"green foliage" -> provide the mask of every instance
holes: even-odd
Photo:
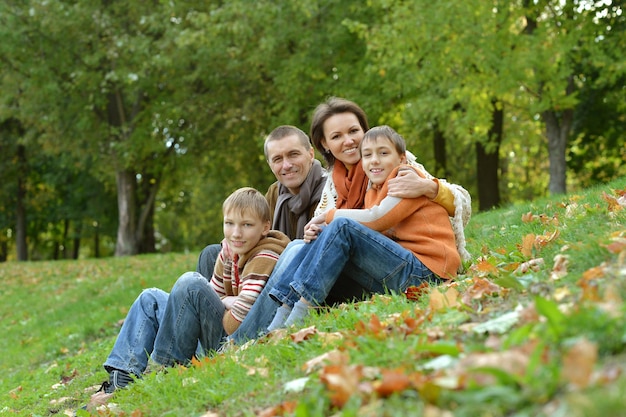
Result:
[[[93,1],[7,1],[0,3],[0,57],[2,64],[0,110],[3,182],[0,201],[1,239],[14,238],[15,174],[11,167],[15,141],[25,145],[34,167],[43,160],[48,171],[71,173],[76,198],[59,200],[45,194],[62,190],[62,174],[41,179],[35,171],[26,177],[34,206],[27,211],[50,216],[27,231],[30,244],[39,257],[49,258],[61,221],[92,223],[94,208],[79,219],[85,200],[108,202],[117,191],[116,174],[127,173],[136,179],[133,210],[137,222],[142,208],[154,213],[144,231],[156,230],[159,249],[183,250],[214,242],[220,234],[218,216],[223,197],[239,186],[252,186],[264,191],[273,180],[262,155],[262,140],[278,124],[293,124],[308,132],[312,109],[329,95],[343,96],[358,102],[368,113],[371,125],[389,123],[406,137],[410,148],[429,171],[464,186],[478,202],[476,142],[491,150],[495,145],[488,134],[492,125],[493,103],[504,111],[504,140],[500,148],[500,192],[503,204],[545,196],[550,182],[545,114],[561,119],[565,110],[576,110],[567,151],[568,185],[574,189],[608,181],[623,174],[624,113],[623,94],[626,13],[619,2],[552,1],[514,2],[394,0],[344,1],[259,0],[151,2]],[[115,239],[116,211],[108,207],[96,216],[108,241]],[[446,141],[446,169],[434,157],[435,139]],[[9,122],[20,126],[17,131],[5,128]],[[148,197],[155,188],[158,192],[154,203]]]

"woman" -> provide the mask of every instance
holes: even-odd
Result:
[[[360,143],[369,126],[365,112],[355,102],[335,97],[331,97],[315,109],[312,119],[311,130],[311,138],[316,148],[323,156],[332,174],[327,181],[316,212],[316,216],[331,208],[362,208],[368,181],[359,163],[361,158],[358,149]],[[411,198],[426,196],[444,207],[450,215],[458,250],[463,260],[469,260],[471,256],[466,249],[464,229],[471,215],[471,199],[468,192],[461,186],[437,179],[427,172],[421,164],[417,163],[414,155],[407,151],[408,163],[424,174],[426,179],[413,172],[407,171],[389,182],[389,195],[394,197]]]
[[[331,172],[325,186],[320,203],[316,211],[316,216],[331,208],[362,209],[368,182],[360,163],[359,144],[369,127],[366,114],[356,103],[342,98],[331,97],[316,108],[313,114],[310,133],[315,147],[323,156]],[[467,260],[471,258],[465,247],[464,228],[471,214],[471,199],[468,192],[460,186],[436,179],[425,170],[423,166],[415,161],[415,156],[407,151],[408,163],[423,173],[426,178],[422,178],[414,172],[408,171],[389,181],[388,195],[401,198],[412,198],[426,196],[444,207],[450,216],[457,247],[462,260]],[[273,299],[269,294],[273,289],[275,294],[289,292],[289,282],[279,282],[278,278],[285,275],[284,270],[293,262],[297,262],[304,256],[299,249],[304,244],[304,240],[295,240],[290,243],[281,255],[269,281],[240,327],[230,338],[237,344],[253,339],[266,332],[283,300]],[[351,299],[360,291],[358,285],[351,280],[341,277],[333,289],[333,302]],[[316,228],[311,227],[305,239],[313,241]]]

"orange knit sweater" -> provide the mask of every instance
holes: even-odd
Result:
[[[446,209],[424,196],[416,198],[404,199],[387,196],[388,186],[386,180],[381,186],[372,186],[367,192],[365,199],[365,209],[360,210],[342,209],[332,209],[327,212],[326,219],[327,224],[335,217],[344,217],[351,218],[374,230],[379,231],[408,250],[412,251],[415,256],[434,273],[442,278],[455,278],[461,262],[457,249],[454,235]],[[387,179],[395,177],[400,169],[414,169],[407,165],[401,165],[394,170]]]

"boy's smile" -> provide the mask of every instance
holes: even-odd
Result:
[[[404,155],[400,155],[391,140],[380,136],[361,143],[361,153],[362,157],[361,161],[364,171],[372,183],[376,185],[382,184],[397,166],[404,162],[405,158]]]
[[[267,235],[270,229],[270,223],[263,221],[249,211],[240,212],[237,210],[232,210],[226,214],[225,212],[223,226],[224,235],[233,253],[242,255],[248,252],[257,245],[260,240]]]

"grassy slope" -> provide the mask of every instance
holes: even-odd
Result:
[[[469,249],[477,258],[453,289],[441,285],[415,303],[398,296],[380,296],[356,305],[346,305],[312,316],[307,324],[316,329],[305,341],[294,341],[288,335],[263,340],[250,346],[163,373],[150,374],[130,388],[114,395],[116,405],[101,415],[171,416],[211,413],[222,416],[248,415],[347,416],[417,415],[444,416],[626,415],[626,378],[622,376],[626,343],[626,249],[618,243],[626,238],[626,210],[611,211],[603,195],[626,189],[626,178],[576,195],[541,200],[474,215],[466,232]],[[120,321],[140,289],[153,286],[168,289],[181,273],[195,268],[196,255],[167,254],[114,259],[0,265],[0,320],[3,332],[0,342],[0,414],[44,416],[67,412],[85,403],[106,375],[101,366],[114,341]],[[540,258],[545,262],[537,269],[519,273],[511,272],[526,260]],[[286,383],[308,377],[303,391],[286,392]],[[306,361],[330,352],[328,361],[315,365]],[[565,268],[557,260],[568,259]],[[568,272],[555,280],[556,272]]]

